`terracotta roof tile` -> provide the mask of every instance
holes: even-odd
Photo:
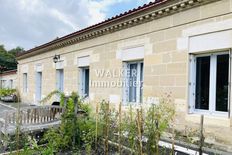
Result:
[[[1,76],[13,74],[16,74],[17,72],[17,70],[7,70],[9,71],[5,71],[1,73],[0,74]]]

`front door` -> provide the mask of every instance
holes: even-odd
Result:
[[[36,72],[36,103],[38,103],[42,98],[42,72]]]

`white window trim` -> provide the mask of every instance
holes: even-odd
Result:
[[[14,88],[14,83],[13,79],[10,79],[9,82],[9,88],[12,89]]]
[[[65,77],[64,76],[65,72],[64,74],[64,69],[56,69],[56,89],[62,92],[64,92],[64,81],[65,83],[64,79]]]
[[[6,87],[6,81],[7,80],[3,79],[1,81],[1,88],[5,89]]]
[[[189,113],[193,113],[200,114],[218,116],[225,117],[230,115],[230,96],[231,88],[230,84],[231,78],[230,73],[231,75],[231,54],[230,49],[229,51],[223,52],[218,52],[203,54],[199,54],[195,55],[191,54],[190,57],[190,64],[189,69],[190,67],[189,75],[190,73],[189,82]],[[209,95],[209,110],[205,110],[195,109],[195,98],[196,78],[196,59],[197,57],[201,57],[203,56],[210,56],[213,58],[210,58],[210,76]],[[229,54],[229,75],[228,80],[229,84],[228,91],[228,112],[223,112],[217,111],[215,110],[216,106],[216,98],[215,100],[216,92],[216,67],[217,55],[222,55],[225,54]],[[214,76],[211,75],[213,74]]]
[[[28,73],[23,73],[23,93],[28,93]],[[25,78],[26,78],[26,79],[25,80]]]
[[[125,82],[126,86],[124,84],[123,91],[123,105],[128,106],[126,105],[130,105],[137,106],[141,104],[140,99],[141,101],[140,92],[141,94],[140,90],[141,84],[140,86],[141,82],[140,84],[141,76],[140,78],[141,72],[141,63],[145,63],[144,62],[143,60],[138,60],[140,61],[136,61],[122,62],[124,63],[123,67],[124,71],[127,71],[128,67],[128,65],[135,64],[137,64],[137,78],[136,82],[140,85],[137,85],[136,90],[136,102],[129,102],[129,89],[128,85],[129,80],[127,74],[127,72],[124,72],[124,76],[125,76],[123,81]],[[144,68],[144,65],[143,66]],[[144,74],[143,75],[144,77]]]
[[[84,94],[85,90],[85,84],[84,86],[86,78],[85,77],[84,71],[87,69],[89,69],[89,74],[90,74],[90,70],[89,66],[86,67],[79,67],[79,92],[81,97],[85,98],[89,98],[89,95],[91,94],[86,95]],[[90,83],[90,75],[89,76],[89,85]]]

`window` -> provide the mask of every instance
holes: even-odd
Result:
[[[6,80],[1,80],[1,88],[6,88]]]
[[[141,62],[128,62],[123,64],[125,65],[124,68],[125,77],[124,84],[124,102],[138,103],[142,103],[143,99],[143,62],[139,61]]]
[[[190,93],[190,111],[201,112],[205,112],[211,114],[226,114],[228,111],[229,95],[229,66],[230,62],[228,53],[215,53],[217,54],[200,55],[192,56],[191,62],[191,66]]]
[[[27,73],[23,73],[23,91],[24,93],[28,92],[28,80]]]
[[[80,70],[80,91],[79,89],[80,95],[84,98],[85,98],[89,96],[89,67],[81,67]]]
[[[62,69],[57,69],[56,72],[56,89],[61,92],[65,91],[64,90],[64,70]],[[41,77],[42,79],[42,75],[41,73]]]
[[[36,87],[35,92],[35,98],[37,103],[39,103],[39,102],[42,98],[42,72],[36,72],[35,77],[36,75],[36,79],[35,83]]]
[[[9,81],[9,88],[12,89],[13,89],[14,85],[13,87],[13,80],[11,78]]]

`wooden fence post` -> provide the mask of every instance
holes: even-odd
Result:
[[[199,151],[199,155],[202,155],[203,154],[203,150],[202,150],[204,143],[204,136],[203,131],[204,119],[204,115],[201,115],[201,119],[200,128],[200,142]]]
[[[104,103],[106,104],[105,120],[106,121],[105,124],[106,122],[105,129],[105,151],[104,149],[105,155],[108,155],[108,151],[109,147],[108,149],[109,145],[108,147],[109,133],[109,102]]]
[[[141,121],[141,112],[138,108],[137,111],[137,120],[138,124],[137,122],[138,128],[138,133],[139,147],[139,155],[143,155],[143,149],[142,140],[142,136],[141,125],[142,127],[141,123],[142,119]]]
[[[156,118],[155,122],[156,130],[157,134],[156,132],[157,136],[156,134],[156,147],[155,145],[156,149],[156,155],[159,155],[159,142],[160,138],[159,129],[159,122]]]
[[[96,153],[98,153],[98,118],[99,110],[98,103],[97,101],[96,108],[96,127],[95,140],[95,145]]]
[[[174,155],[175,153],[175,145],[174,147],[175,143],[175,127],[173,122],[172,129],[172,149],[171,154]]]
[[[119,121],[118,119],[119,127],[119,133],[118,137],[119,135],[118,140],[119,148],[118,146],[119,151],[119,155],[123,154],[122,153],[121,137],[122,133],[121,125],[122,119],[122,115],[121,117],[122,113],[121,108],[122,107],[122,103],[120,101],[119,108]]]
[[[76,127],[77,125],[76,126],[77,121],[77,117],[78,107],[78,98],[75,98],[74,101],[74,117],[73,121],[74,125],[74,129],[73,144],[73,148],[75,146],[76,142],[76,138],[78,133],[76,133],[80,131],[77,131]]]

